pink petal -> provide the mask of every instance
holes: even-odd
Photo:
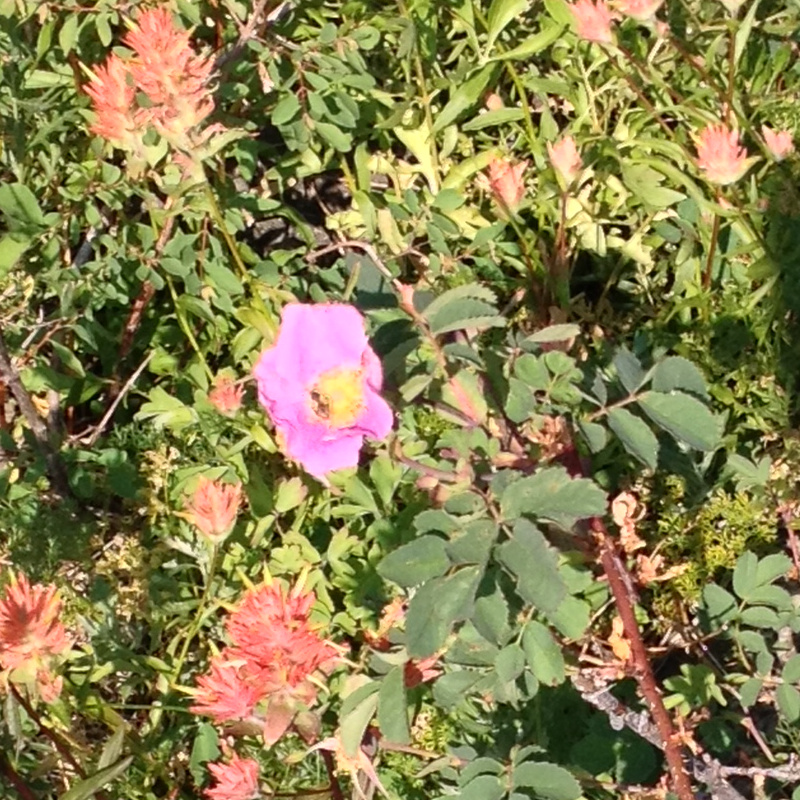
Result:
[[[363,435],[350,429],[344,429],[340,431],[330,431],[322,425],[305,424],[285,432],[286,442],[286,452],[289,457],[301,463],[310,474],[316,477],[322,477],[327,473],[335,470],[357,466],[360,451],[363,441]]]

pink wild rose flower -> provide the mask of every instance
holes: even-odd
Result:
[[[488,166],[489,187],[497,203],[507,209],[514,209],[519,205],[525,194],[524,174],[527,168],[528,161],[514,162],[510,160],[494,157]]]
[[[254,369],[260,402],[268,412],[281,438],[286,455],[299,463],[313,476],[322,478],[331,471],[356,466],[365,436],[377,440],[385,438],[391,430],[393,422],[392,410],[379,394],[382,386],[382,365],[368,343],[362,315],[352,306],[334,303],[312,304],[292,303],[283,308],[280,328],[274,346],[262,353]]]
[[[568,186],[576,179],[582,168],[582,161],[574,139],[571,135],[566,135],[556,144],[547,143],[547,151],[551,164],[558,175],[563,179],[564,183]]]
[[[254,800],[261,796],[258,779],[259,771],[259,764],[254,759],[244,759],[233,753],[229,762],[208,763],[208,768],[215,781],[214,786],[205,790],[204,794],[207,800]]]
[[[777,161],[781,161],[788,157],[795,150],[791,133],[785,130],[779,131],[775,131],[763,124],[761,130],[767,149],[772,157]]]
[[[576,2],[568,4],[575,21],[576,32],[579,37],[587,41],[599,43],[611,43],[613,39],[612,29],[611,25],[613,17],[611,9],[605,0],[576,0]]]
[[[696,138],[697,158],[697,165],[711,183],[726,185],[734,182],[741,178],[748,169],[747,155],[744,147],[740,145],[738,131],[730,129],[722,123],[705,127]]]

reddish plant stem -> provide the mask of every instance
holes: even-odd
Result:
[[[601,564],[608,579],[616,607],[623,624],[626,637],[630,645],[635,679],[641,694],[647,703],[662,742],[673,790],[681,800],[696,800],[683,759],[681,744],[671,718],[664,704],[662,695],[654,675],[635,615],[633,602],[629,590],[630,578],[602,521],[596,517],[590,520],[590,526],[598,541]]]
[[[17,772],[4,754],[0,753],[0,774],[15,790],[21,800],[38,800],[34,793]]]
[[[325,749],[320,751],[329,777],[330,783],[329,789],[332,800],[344,800],[344,795],[338,780],[335,770],[335,763],[333,754]]]
[[[9,683],[10,691],[31,719],[37,726],[41,734],[51,741],[57,751],[73,768],[80,778],[86,778],[86,772],[72,753],[69,745],[53,730],[42,722],[41,717],[28,700],[17,688],[13,683]],[[107,800],[107,796],[98,790],[95,795],[98,800]]]

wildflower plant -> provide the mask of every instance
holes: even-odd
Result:
[[[733,799],[796,795],[800,662],[793,639],[798,622],[797,380],[798,237],[796,9],[754,3],[477,0],[439,15],[423,4],[64,3],[1,1],[0,362],[0,797],[250,800],[271,796],[576,800],[622,796],[633,786],[685,800],[703,793]]]

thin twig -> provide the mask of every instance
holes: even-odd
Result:
[[[28,392],[22,384],[19,374],[14,366],[1,333],[0,334],[0,379],[11,391],[45,459],[49,476],[55,491],[62,496],[67,496],[71,494],[66,470],[47,426],[37,411]]]
[[[155,351],[151,351],[140,364],[113,399],[107,410],[86,443],[89,448],[94,446],[114,414],[117,408],[151,360]]]

